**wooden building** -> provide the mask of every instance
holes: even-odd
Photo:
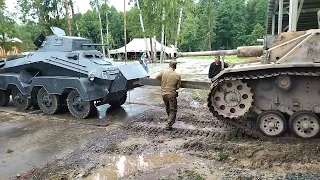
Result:
[[[19,44],[23,42],[19,39],[17,38],[13,38],[11,39],[7,39],[7,42],[10,42],[11,46],[11,50],[7,51],[0,45],[0,60],[4,60],[8,55],[20,54],[20,49]]]

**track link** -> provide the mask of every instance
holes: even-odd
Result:
[[[320,72],[308,71],[282,71],[280,68],[278,71],[267,74],[258,74],[260,73],[252,74],[247,74],[231,76],[224,76],[220,78],[213,82],[207,101],[210,112],[219,120],[225,123],[229,126],[233,127],[238,131],[256,139],[263,141],[268,141],[282,143],[316,143],[320,142],[320,138],[314,139],[302,139],[294,137],[268,137],[261,133],[255,123],[255,122],[245,120],[241,117],[237,118],[226,118],[220,115],[215,110],[213,106],[212,107],[211,95],[217,86],[219,84],[227,81],[234,80],[255,80],[276,77],[281,75],[300,76],[320,77]]]

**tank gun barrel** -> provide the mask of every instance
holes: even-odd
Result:
[[[179,52],[177,53],[177,57],[182,57],[199,56],[213,56],[220,55],[218,56],[229,55],[237,55],[237,57],[258,57],[262,55],[263,55],[263,46],[243,46],[241,47],[236,48],[238,49],[226,50],[207,51],[191,52]]]

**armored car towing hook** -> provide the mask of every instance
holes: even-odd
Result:
[[[138,82],[139,78],[143,78],[148,76],[147,72],[138,64],[121,64],[105,58],[102,53],[94,48],[100,44],[92,44],[89,39],[78,37],[66,36],[64,31],[55,27],[51,27],[53,35],[46,36],[41,34],[34,42],[38,50],[27,55],[10,57],[0,65],[0,105],[5,106],[8,104],[10,95],[16,108],[22,110],[26,110],[32,107],[38,107],[46,114],[56,114],[65,104],[73,116],[80,119],[88,117],[96,113],[95,102],[97,106],[105,104],[109,104],[114,107],[118,107],[125,103],[128,91],[140,86]]]

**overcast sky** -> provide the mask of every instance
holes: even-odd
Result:
[[[79,11],[82,13],[84,13],[88,10],[91,9],[90,4],[89,5],[90,0],[75,0],[75,5],[79,7]],[[109,0],[109,4],[110,6],[114,6],[118,11],[123,11],[124,7],[124,0]],[[8,11],[13,11],[16,4],[17,0],[6,0],[6,6],[8,9]],[[128,4],[129,0],[125,0],[127,4],[126,9],[127,11],[131,5],[129,7]],[[75,8],[75,11],[77,11],[77,8]]]

